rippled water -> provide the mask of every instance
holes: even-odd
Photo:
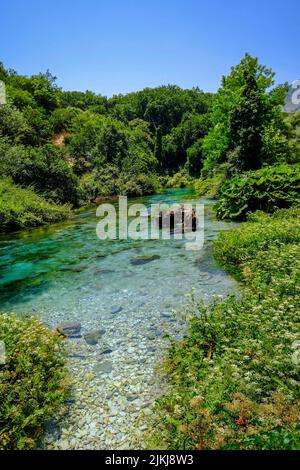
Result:
[[[67,322],[80,322],[82,327],[81,337],[67,340],[70,352],[69,365],[75,378],[74,390],[67,417],[57,426],[54,422],[50,424],[45,441],[50,448],[115,449],[142,447],[143,437],[146,431],[145,416],[150,413],[153,400],[161,394],[166,384],[155,368],[166,347],[165,334],[181,335],[186,325],[172,312],[180,309],[188,293],[194,290],[196,296],[208,302],[214,294],[226,295],[236,288],[236,283],[219,268],[212,256],[211,244],[220,231],[229,229],[234,224],[216,221],[213,214],[211,201],[203,201],[205,205],[205,245],[201,251],[186,251],[184,240],[124,241],[100,241],[96,235],[96,218],[94,208],[77,215],[70,221],[48,227],[0,237],[0,310],[27,315],[37,315],[52,328]],[[196,201],[190,190],[175,190],[164,194],[131,200],[149,205],[154,202],[173,202]],[[105,330],[95,345],[87,344],[84,334],[96,332],[100,329]],[[155,260],[143,265],[135,264],[136,257],[154,255]]]

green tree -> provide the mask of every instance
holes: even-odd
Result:
[[[49,144],[39,148],[30,148],[25,146],[17,145],[13,146],[4,144],[0,142],[0,176],[11,177],[15,183],[25,187],[31,187],[38,193],[51,200],[58,203],[70,203],[77,207],[80,199],[79,182],[72,169],[67,162],[63,151]]]
[[[155,142],[154,155],[157,161],[161,163],[162,161],[162,131],[161,126],[158,126],[157,130],[156,128]]]
[[[0,136],[5,137],[10,141],[15,143],[21,141],[25,134],[28,128],[26,120],[21,112],[13,105],[8,103],[9,104],[0,105]]]
[[[239,171],[259,168],[265,161],[264,133],[269,131],[271,127],[284,139],[284,130],[283,115],[280,108],[284,101],[284,96],[287,89],[285,85],[270,89],[274,82],[274,74],[271,69],[259,64],[258,59],[246,54],[239,64],[231,69],[230,75],[223,77],[221,86],[214,99],[211,120],[213,126],[203,142],[203,149],[205,157],[204,170],[209,173],[216,165],[229,160],[233,169]],[[284,151],[277,148],[279,153]]]
[[[186,166],[189,174],[196,177],[199,176],[201,170],[203,165],[203,140],[204,139],[200,138],[191,146],[187,149],[187,159]]]
[[[300,162],[300,109],[294,113],[290,113],[290,114],[286,116],[285,121],[287,128],[288,141],[290,152],[290,157],[291,163],[296,162]]]

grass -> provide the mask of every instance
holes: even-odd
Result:
[[[166,369],[171,379],[171,391],[158,402],[157,409],[159,418],[151,443],[152,447],[173,449],[299,449],[299,363],[300,265],[300,209],[292,208],[278,211],[272,216],[260,213],[254,214],[251,220],[238,228],[223,234],[215,244],[215,254],[220,263],[244,283],[241,298],[231,296],[224,301],[216,300],[209,308],[192,300],[187,309],[187,315],[193,313],[187,336],[178,342],[172,340],[166,365]]]
[[[0,180],[0,231],[10,231],[34,227],[41,225],[60,221],[69,217],[71,212],[68,206],[62,206],[51,203],[39,196],[29,189],[24,189],[15,185],[8,179]]]

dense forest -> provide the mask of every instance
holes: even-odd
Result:
[[[171,344],[162,368],[169,378],[169,391],[156,402],[155,412],[150,411],[152,429],[145,447],[159,449],[299,449],[299,373],[300,249],[300,111],[285,114],[283,107],[289,87],[285,84],[275,86],[275,73],[247,54],[223,79],[215,95],[196,89],[186,90],[170,85],[107,98],[92,92],[64,91],[57,86],[55,77],[48,73],[25,77],[0,65],[0,79],[5,83],[7,100],[0,108],[0,231],[10,231],[63,220],[71,215],[74,210],[92,203],[97,197],[124,194],[135,196],[155,193],[165,188],[192,186],[198,196],[217,199],[216,214],[219,219],[244,221],[238,227],[223,233],[213,244],[214,255],[220,266],[239,281],[240,295],[211,297],[209,305],[191,299],[183,314],[187,314],[187,331],[180,340],[169,338]],[[7,345],[7,361],[3,367],[0,391],[0,449],[34,449],[45,428],[45,423],[63,408],[70,393],[66,340],[38,320],[0,314],[0,339]],[[72,267],[68,270],[73,274],[87,268]],[[111,269],[97,269],[92,276],[107,272]],[[138,257],[154,261],[161,256]],[[87,259],[87,253],[78,258]]]
[[[225,194],[237,193],[241,175],[268,166],[293,165],[288,171],[297,173],[295,166],[300,160],[299,127],[299,113],[287,115],[281,111],[288,88],[286,84],[274,87],[274,73],[247,54],[227,77],[223,77],[220,88],[216,94],[206,93],[197,88],[186,90],[170,85],[107,98],[92,92],[64,91],[57,86],[55,78],[49,72],[26,77],[0,66],[0,78],[6,85],[7,102],[0,107],[0,192],[5,198],[5,204],[1,201],[1,230],[7,230],[36,225],[68,216],[71,208],[77,208],[99,196],[126,194],[130,196],[155,193],[162,187],[195,185],[199,195],[218,196],[224,181],[233,181],[225,186]],[[220,210],[220,216],[243,216],[248,206],[238,207],[234,197],[226,198],[227,207]],[[280,189],[277,182],[274,187],[276,203],[281,208],[290,203],[285,198],[281,201]],[[277,169],[263,174],[263,178],[278,180]],[[249,193],[250,210],[256,209],[255,194]],[[281,168],[279,178],[284,185],[285,170]],[[260,206],[267,205],[268,201],[262,200]]]
[[[187,165],[188,173],[196,173],[195,150],[201,146],[201,141],[208,132],[213,95],[196,90],[183,90],[175,86],[163,86],[109,99],[91,92],[64,92],[56,86],[55,79],[49,72],[28,78],[1,66],[0,79],[6,84],[7,104],[0,107],[0,178],[11,178],[11,184],[31,190],[53,204],[68,204],[76,208],[98,196],[119,194],[138,195],[153,193],[166,182],[164,178]],[[22,226],[22,220],[9,220],[9,214],[4,214],[4,222],[7,226],[16,224]]]

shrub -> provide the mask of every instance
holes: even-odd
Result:
[[[19,319],[15,316],[0,314],[0,340],[4,342],[6,350],[6,361],[0,372],[0,449],[30,449],[35,448],[38,439],[43,431],[45,422],[56,413],[63,409],[63,405],[68,395],[68,382],[65,364],[65,354],[61,338],[55,333],[51,332],[36,319]]]
[[[150,173],[146,174],[127,172],[120,172],[117,166],[108,164],[101,168],[85,174],[81,178],[81,189],[87,200],[92,200],[98,196],[124,195],[133,196],[139,196],[153,194],[158,188],[158,180],[156,176]]]
[[[27,129],[27,125],[23,115],[17,108],[10,104],[0,105],[0,136],[4,136],[13,142],[17,142],[21,140],[23,136]]]
[[[132,175],[124,172],[120,176],[119,182],[120,194],[131,196],[140,196],[152,194],[159,190],[159,184],[156,175],[150,173],[146,174],[140,174]]]
[[[119,188],[117,183],[119,170],[115,165],[105,165],[100,169],[94,169],[93,171],[85,173],[80,180],[82,192],[87,200],[92,200],[98,196],[105,196],[114,195],[119,193]]]
[[[80,110],[72,107],[62,108],[55,109],[51,115],[49,122],[50,128],[52,132],[57,133],[62,131],[66,131],[70,130],[73,122],[76,117],[80,114]]]
[[[41,197],[37,195],[30,189],[24,189],[14,185],[11,181],[4,179],[6,180],[0,180],[0,231],[4,231],[15,230],[25,228],[29,228],[44,224],[63,220],[70,216],[70,210],[68,206],[59,206],[48,202]]]
[[[200,196],[210,198],[214,198],[218,197],[220,192],[221,188],[225,181],[227,172],[227,168],[226,163],[222,165],[218,165],[215,169],[211,171],[209,176],[202,176],[197,180],[195,181],[194,186],[196,193]]]
[[[257,210],[262,210],[268,212],[273,212],[279,208],[288,208],[293,204],[300,203],[300,164],[293,165],[282,165],[271,167],[266,167],[256,171],[248,172],[242,175],[234,177],[223,185],[217,211],[219,219],[238,219],[245,220],[248,214]]]
[[[300,208],[279,211],[274,215],[256,214],[251,221],[232,231],[222,234],[215,247],[215,254],[223,265],[236,268],[236,273],[245,283],[241,298],[232,296],[223,301],[216,301],[208,307],[193,301],[186,307],[190,319],[188,334],[180,342],[172,340],[167,363],[167,369],[171,377],[172,391],[159,401],[157,407],[161,422],[156,427],[154,445],[170,449],[299,449],[299,378],[297,361],[293,360],[294,348],[299,341],[298,321],[300,308],[300,291],[299,287],[300,267]]]
[[[70,166],[64,158],[65,156],[63,151],[50,144],[37,148],[27,148],[23,146],[13,146],[0,149],[1,155],[0,173],[4,176],[11,176],[15,184],[27,187],[31,187],[38,193],[56,203],[70,203],[74,206],[78,206],[80,197],[79,186],[79,181],[77,177]]]
[[[184,171],[179,171],[172,176],[168,177],[165,183],[165,187],[168,188],[182,188],[187,187],[192,185],[193,181],[193,179]]]
[[[243,267],[252,259],[256,257],[259,252],[263,252],[268,250],[270,246],[283,247],[287,244],[298,244],[300,240],[300,209],[295,207],[285,210],[283,209],[276,212],[272,215],[257,211],[256,213],[250,215],[248,223],[242,225],[242,227],[224,234],[214,243],[214,252],[219,262],[228,270],[239,277],[243,275]]]

